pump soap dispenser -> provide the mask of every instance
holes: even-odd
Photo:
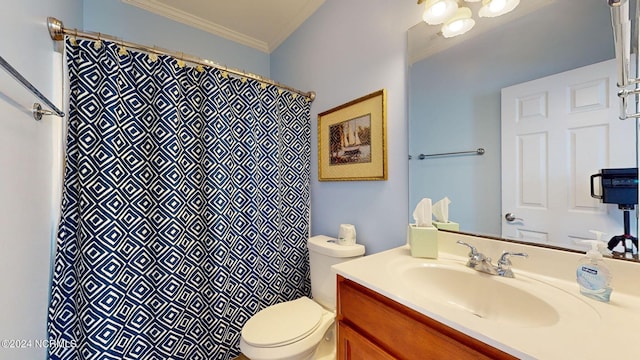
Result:
[[[592,248],[586,252],[586,256],[581,259],[577,268],[576,274],[581,294],[596,300],[604,302],[609,302],[612,290],[610,286],[611,276],[609,269],[604,265],[603,256],[600,250],[606,248],[606,244],[601,240],[603,233],[598,231],[590,231],[596,234],[597,240],[586,240],[580,241],[581,243],[590,244]]]

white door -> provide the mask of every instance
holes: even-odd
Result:
[[[607,239],[614,235],[623,234],[623,214],[616,205],[604,204],[590,196],[590,175],[598,173],[603,168],[635,167],[635,120],[618,120],[619,108],[615,76],[616,65],[614,59],[502,89],[502,232],[503,237],[579,249],[585,249],[574,241],[594,237],[588,230],[599,230],[607,233]],[[510,222],[505,219],[506,213],[511,213],[518,219]]]

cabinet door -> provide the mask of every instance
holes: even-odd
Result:
[[[382,349],[340,321],[338,324],[338,346],[337,350],[338,354],[338,360],[394,360],[395,358],[387,353]]]
[[[345,335],[343,337],[352,342],[351,354],[353,359],[369,359],[368,357],[360,355],[360,351],[369,351],[384,349],[384,351],[372,352],[372,354],[387,353],[386,357],[369,357],[373,359],[389,359],[393,358],[410,360],[419,359],[495,360],[515,360],[516,358],[498,349],[492,347],[470,336],[460,332],[354,282],[338,276],[338,291],[337,296],[338,312],[337,319],[351,329],[358,329],[360,337],[364,336],[363,340],[356,343]],[[361,350],[365,341],[372,345],[366,350]],[[347,345],[343,345],[339,350],[344,351],[349,349]]]

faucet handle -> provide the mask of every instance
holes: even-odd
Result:
[[[510,252],[504,251],[501,256],[497,263],[497,269],[498,275],[505,277],[513,278],[514,276],[513,272],[511,269],[512,262],[509,259],[510,256],[519,256],[527,258],[528,254],[524,253],[514,252]]]
[[[458,244],[469,247],[470,250],[469,257],[477,257],[479,253],[478,252],[476,248],[472,245],[467,243],[460,240],[458,240],[457,243]]]
[[[504,251],[498,261],[498,265],[502,265],[511,266],[512,264],[510,260],[509,259],[510,256],[519,256],[527,258],[529,254],[524,253],[514,252],[510,252]]]
[[[481,253],[477,251],[476,247],[460,240],[458,240],[457,243],[458,244],[469,247],[470,251],[468,255],[469,256],[469,260],[470,262],[474,262],[491,261],[491,259],[486,257]]]

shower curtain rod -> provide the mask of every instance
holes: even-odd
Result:
[[[117,43],[124,47],[143,51],[160,55],[166,55],[188,62],[216,68],[226,72],[255,80],[267,84],[273,85],[278,87],[298,94],[304,96],[311,101],[315,100],[316,95],[314,91],[306,92],[281,84],[273,80],[254,74],[220,65],[212,61],[179,52],[176,52],[156,47],[152,47],[131,42],[121,40],[113,36],[97,33],[84,32],[76,29],[66,29],[61,21],[53,17],[47,17],[47,24],[49,32],[52,39],[56,41],[60,41],[64,39],[64,35],[79,37],[94,40],[109,40]]]

